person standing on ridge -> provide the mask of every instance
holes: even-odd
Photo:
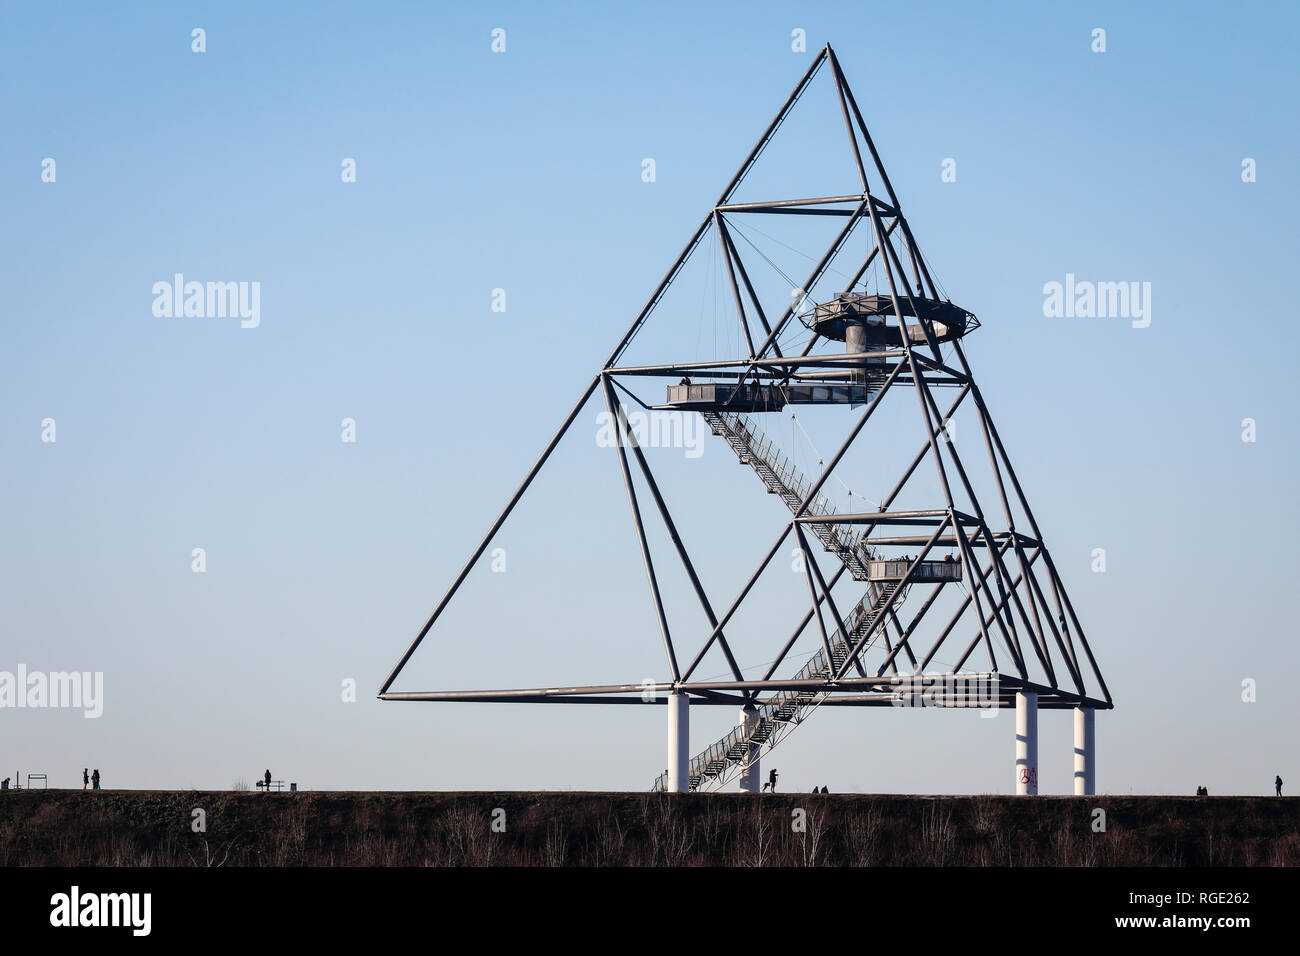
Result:
[[[1280,797],[1282,794],[1282,789],[1283,783],[1282,778],[1278,775],[1275,780],[1275,785],[1276,795]]]
[[[770,770],[768,781],[762,786],[762,792],[766,792],[770,788],[774,794],[778,774],[777,770],[774,768]]]
[[[101,789],[101,777],[100,772],[97,767],[91,775],[91,779],[93,786],[93,790],[98,791]]]
[[[83,791],[87,789],[90,783],[90,779],[89,772],[88,768],[83,768]]]
[[[272,778],[271,773],[268,768],[264,775],[264,782],[265,792],[269,793]]]

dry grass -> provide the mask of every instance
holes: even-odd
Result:
[[[868,795],[675,795],[564,793],[326,793],[9,791],[0,796],[0,866],[707,866],[1283,866],[1300,865],[1300,800],[1268,798],[1099,797],[1095,798],[919,797]],[[191,811],[198,806],[206,811],[207,831],[193,833]],[[1093,831],[1093,811],[1097,806],[1106,810],[1106,832]]]

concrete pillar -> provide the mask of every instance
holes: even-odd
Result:
[[[667,791],[672,792],[690,792],[689,773],[690,752],[689,737],[689,698],[685,693],[675,692],[669,695],[667,703],[668,715],[668,782]]]
[[[749,755],[751,762],[747,770],[742,771],[739,777],[739,788],[741,792],[752,793],[759,793],[761,789],[761,776],[758,755],[760,750],[759,746],[752,746]],[[742,733],[749,733],[757,726],[759,719],[756,707],[751,704],[747,704],[739,711],[738,726],[742,728]]]
[[[1074,713],[1074,795],[1092,795],[1096,793],[1095,774],[1095,708],[1076,707]]]
[[[1036,692],[1019,691],[1016,695],[1016,795],[1038,795],[1038,769],[1037,696]]]

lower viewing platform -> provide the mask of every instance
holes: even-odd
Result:
[[[714,382],[710,383],[668,385],[666,408],[703,411],[716,410],[735,412],[770,412],[779,411],[789,404],[840,404],[861,405],[870,400],[876,388],[869,384],[805,384],[773,385],[748,383],[738,388],[735,382]]]
[[[958,560],[946,558],[941,560],[928,560],[920,562],[910,575],[907,572],[912,562],[906,559],[894,559],[870,561],[866,563],[869,581],[920,583],[929,582],[960,582],[962,578],[962,563]]]

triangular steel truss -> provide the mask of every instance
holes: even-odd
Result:
[[[1017,691],[1037,693],[1039,707],[1108,709],[1113,701],[962,349],[961,337],[980,323],[940,296],[833,50],[821,51],[543,451],[380,689],[381,700],[643,704],[648,693],[687,693],[696,703],[767,706],[776,715],[801,706],[892,706],[909,693],[946,693],[944,680],[997,676],[995,706],[1012,706]],[[671,682],[499,690],[394,692],[391,687],[587,403],[598,391],[620,427],[617,451],[671,677]],[[720,615],[705,589],[619,401],[618,390],[648,408],[627,384],[655,379],[682,380],[674,407],[700,412],[773,490],[786,496],[792,516],[745,585]],[[856,169],[859,191],[834,196],[733,204],[732,196],[821,69],[829,69]],[[621,365],[624,354],[709,230],[716,232],[747,353],[732,360],[640,366]],[[801,288],[818,289],[856,228],[867,224],[874,245],[841,293],[807,312],[791,301],[779,313],[766,311],[727,222],[748,215],[842,216],[844,224]],[[821,489],[888,396],[901,389],[919,398],[921,447],[876,512],[831,515],[819,507]],[[791,540],[807,553],[810,534],[843,560],[829,578],[811,557],[806,563],[810,607],[761,677],[744,673],[726,636],[728,625],[780,550]],[[800,482],[748,446],[758,439],[742,411],[761,413],[800,400],[862,407],[846,438],[813,482]],[[640,473],[712,629],[689,660],[680,657],[664,609],[632,469]],[[962,405],[973,411],[997,496],[986,512],[946,426]],[[891,511],[901,490],[928,459],[944,495],[930,509]],[[815,620],[822,664],[785,679],[777,677],[798,639]],[[847,618],[830,594],[844,574],[868,582],[867,595]],[[705,655],[717,647],[733,679],[703,681],[695,676]],[[965,592],[952,618],[936,622],[926,615],[949,586]],[[869,351],[849,351],[847,324],[874,323]],[[904,596],[913,588],[932,589],[910,622],[898,615]],[[798,319],[811,331],[797,355],[778,344]],[[873,265],[884,278],[873,295],[856,292]],[[846,352],[813,351],[843,333]],[[931,670],[944,647],[957,652],[942,671]],[[933,391],[954,388],[956,397],[942,410]],[[936,549],[956,550],[952,565],[930,557]],[[900,548],[911,552],[904,560],[884,555]]]

